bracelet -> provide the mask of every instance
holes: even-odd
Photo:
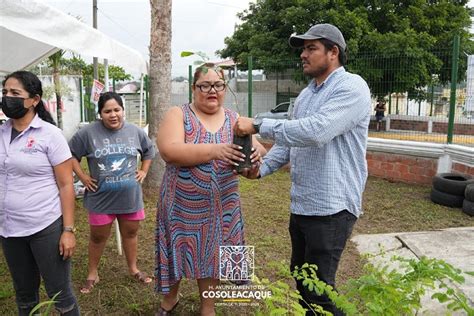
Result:
[[[73,226],[64,226],[63,228],[63,232],[69,232],[75,234],[76,230],[77,229]]]

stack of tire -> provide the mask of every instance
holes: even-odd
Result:
[[[465,191],[465,198],[463,202],[463,212],[471,216],[474,216],[474,183],[467,185]]]
[[[471,176],[457,173],[440,173],[435,176],[432,182],[431,199],[434,203],[455,208],[462,208],[465,213],[474,217],[474,180]]]

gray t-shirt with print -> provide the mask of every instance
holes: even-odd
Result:
[[[79,161],[82,157],[86,157],[88,164],[90,176],[97,180],[98,188],[96,192],[85,191],[84,206],[87,210],[104,214],[123,214],[135,212],[144,208],[141,185],[135,179],[137,168],[137,156],[141,155],[141,160],[152,160],[155,155],[155,149],[150,139],[143,130],[132,124],[125,122],[120,130],[111,130],[106,128],[101,121],[96,121],[80,129],[71,139],[69,145],[73,156]]]

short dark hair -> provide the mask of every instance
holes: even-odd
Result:
[[[120,95],[115,92],[105,92],[100,95],[98,102],[98,114],[100,114],[105,105],[106,102],[112,99],[114,99],[120,105],[123,110],[124,108],[122,98],[121,99]]]
[[[41,119],[53,125],[56,125],[54,120],[49,111],[47,111],[41,98],[42,98],[43,93],[42,84],[40,80],[36,75],[31,72],[22,70],[20,71],[16,71],[6,76],[2,82],[2,86],[5,86],[6,81],[11,78],[17,79],[22,85],[25,90],[29,93],[29,97],[32,98],[38,95],[40,99],[39,103],[34,108],[35,111]]]
[[[339,61],[342,66],[343,66],[346,64],[347,60],[346,50],[345,52],[339,45],[332,41],[324,38],[322,38],[318,40],[322,43],[326,50],[327,51],[331,50],[334,46],[337,46],[339,51]]]

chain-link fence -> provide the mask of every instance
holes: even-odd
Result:
[[[346,69],[351,72],[359,74],[368,82],[372,95],[372,109],[379,102],[384,102],[386,110],[383,120],[377,125],[374,110],[369,129],[369,136],[383,138],[444,143],[448,142],[470,146],[474,146],[474,89],[469,88],[474,85],[472,78],[465,75],[468,59],[465,54],[458,54],[458,60],[453,61],[453,48],[428,52],[418,51],[409,52],[405,51],[387,54],[378,54],[371,52],[362,52],[350,57]],[[249,116],[262,115],[270,117],[278,111],[277,106],[283,103],[292,103],[302,89],[307,86],[310,79],[302,75],[301,60],[291,60],[264,62],[253,59],[252,82],[251,89],[249,89],[249,71],[230,71],[229,86],[233,93],[227,93],[226,106],[238,111],[242,115]],[[453,65],[460,72],[457,76],[456,85],[452,85]],[[248,107],[250,97],[252,107]],[[283,105],[280,110],[288,108]],[[273,115],[277,118],[283,116]]]

